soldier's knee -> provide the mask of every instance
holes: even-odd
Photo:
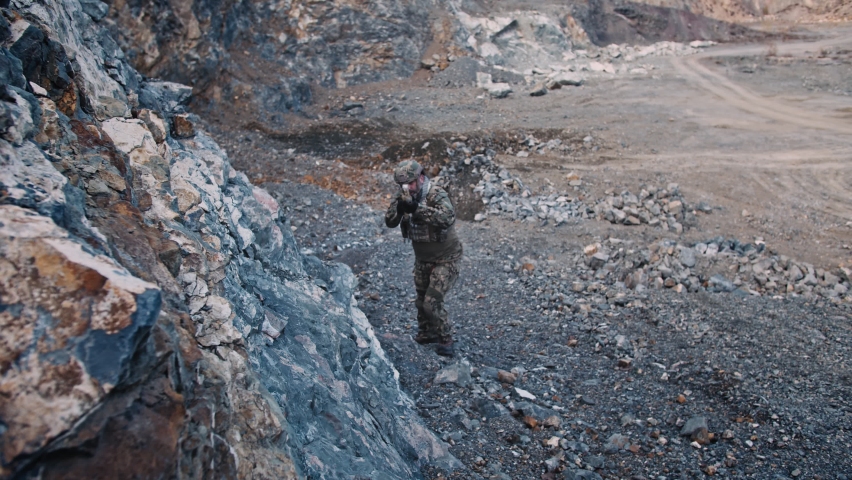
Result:
[[[432,300],[428,298],[423,302],[422,306],[423,310],[428,313],[431,314],[435,311],[435,306]]]
[[[438,290],[433,288],[429,288],[426,292],[424,298],[431,299],[440,303],[444,301],[444,294]]]

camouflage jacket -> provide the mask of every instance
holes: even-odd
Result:
[[[400,215],[397,211],[397,205],[401,201],[402,193],[398,193],[392,201],[385,214],[385,223],[390,229],[400,225],[403,237],[411,240],[418,260],[439,262],[455,260],[462,255],[462,246],[454,230],[455,216],[455,209],[446,191],[438,186],[430,185],[425,197],[419,204],[414,213]]]

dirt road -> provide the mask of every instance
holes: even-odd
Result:
[[[852,121],[837,116],[827,111],[815,111],[775,99],[765,97],[741,85],[735,83],[723,75],[708,68],[704,63],[707,59],[723,57],[741,57],[763,55],[767,54],[767,47],[763,45],[745,45],[712,49],[700,54],[688,57],[674,57],[671,62],[678,73],[688,78],[690,82],[715,95],[718,99],[744,111],[772,120],[790,123],[802,128],[825,130],[842,135],[852,135]],[[852,44],[852,35],[845,35],[841,37],[814,42],[800,42],[785,44],[774,44],[775,55],[790,56],[802,56],[830,47]]]
[[[714,95],[708,102],[721,102],[749,117],[760,117],[758,121],[739,119],[748,128],[778,139],[780,148],[771,145],[757,151],[725,152],[715,150],[691,152],[688,168],[694,172],[698,170],[752,186],[754,197],[744,196],[743,200],[765,215],[785,223],[798,223],[789,210],[806,205],[818,212],[838,219],[839,223],[852,221],[852,121],[845,112],[852,100],[834,95],[812,94],[804,101],[762,94],[746,85],[735,82],[713,67],[712,60],[724,57],[733,58],[761,57],[767,54],[768,48],[764,45],[742,45],[716,48],[695,56],[674,58],[672,64],[676,72],[684,77],[690,85],[704,90]],[[835,37],[813,42],[778,43],[770,47],[775,55],[789,59],[808,60],[827,50],[852,45],[852,35],[844,31]],[[682,160],[677,153],[648,158],[660,169]],[[808,132],[807,140],[785,145],[785,137],[789,137],[791,126],[800,132]],[[719,113],[713,109],[700,110],[693,105],[693,111],[711,118]],[[775,209],[759,208],[760,199],[769,204],[780,204]],[[837,238],[843,243],[850,237],[848,233]]]

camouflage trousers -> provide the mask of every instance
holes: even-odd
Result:
[[[416,300],[418,329],[421,336],[437,339],[444,342],[451,337],[451,328],[447,312],[444,307],[444,297],[457,281],[459,274],[459,261],[444,263],[423,262],[415,260],[414,271],[414,279],[417,296]]]

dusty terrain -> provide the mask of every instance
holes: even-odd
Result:
[[[279,198],[303,247],[321,258],[346,262],[361,279],[361,304],[430,426],[443,435],[466,468],[456,472],[423,471],[428,478],[588,478],[578,468],[609,478],[693,478],[716,474],[724,478],[850,478],[852,411],[849,369],[852,326],[848,304],[789,297],[781,300],[704,292],[679,295],[667,290],[648,290],[628,305],[610,306],[606,289],[570,260],[588,244],[616,240],[640,248],[666,238],[689,244],[720,236],[764,243],[770,251],[829,270],[852,263],[852,28],[843,24],[797,29],[797,40],[750,45],[719,45],[694,56],[642,58],[647,74],[593,75],[580,87],[565,87],[534,98],[518,87],[507,99],[491,99],[475,86],[439,87],[425,70],[408,80],[319,92],[304,114],[286,116],[288,128],[272,128],[224,113],[207,124],[236,166]],[[632,227],[581,219],[561,226],[491,217],[483,222],[469,221],[480,208],[468,187],[479,179],[469,171],[452,183],[463,221],[458,224],[466,249],[462,277],[448,303],[459,344],[459,357],[449,363],[413,342],[413,291],[410,287],[411,249],[380,223],[382,206],[393,189],[388,173],[399,158],[414,154],[435,174],[444,161],[446,145],[458,139],[488,138],[505,147],[530,135],[540,140],[561,139],[571,149],[522,157],[498,148],[494,161],[520,177],[533,194],[562,193],[585,199],[676,182],[689,204],[704,202],[713,208],[681,235],[645,225]],[[593,299],[594,309],[544,306],[579,280],[584,284],[575,297]],[[461,357],[473,366],[473,380],[438,385],[434,377],[441,367],[465,369]],[[680,434],[686,421],[703,416],[712,435],[696,443]],[[535,400],[524,399],[515,387],[534,394]],[[512,384],[497,369],[513,372]],[[554,411],[560,421],[543,424]],[[531,267],[516,268],[522,257]]]

